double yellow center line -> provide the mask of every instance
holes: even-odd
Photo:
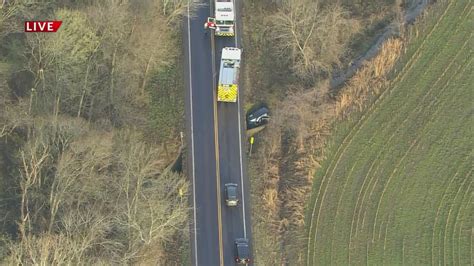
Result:
[[[210,34],[211,46],[212,73],[213,87],[212,89],[213,93],[213,102],[214,124],[215,147],[216,161],[216,176],[217,198],[218,222],[218,231],[219,247],[219,251],[220,265],[223,266],[224,264],[223,251],[222,228],[221,192],[220,175],[219,155],[218,128],[217,103],[216,86],[217,86],[215,70],[215,49],[214,34]],[[210,6],[211,10],[210,11],[212,14],[212,3]]]

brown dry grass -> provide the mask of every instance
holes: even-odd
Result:
[[[360,111],[368,99],[374,95],[380,94],[381,90],[386,84],[386,76],[393,66],[401,53],[403,41],[400,39],[391,38],[383,44],[378,55],[370,61],[365,63],[363,67],[350,79],[345,87],[338,96],[336,107],[336,114],[345,115],[355,107]]]

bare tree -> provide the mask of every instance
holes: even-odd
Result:
[[[92,262],[96,262],[100,256],[97,251],[100,250],[104,251],[109,254],[115,254],[117,257],[122,248],[121,244],[113,239],[108,238],[108,234],[113,228],[112,218],[106,211],[106,206],[102,203],[98,203],[91,208],[78,207],[69,209],[61,218],[61,227],[63,232],[70,240],[74,247],[74,249],[71,253],[71,261],[75,264],[79,264]]]
[[[6,82],[9,71],[9,67],[7,64],[0,61],[0,138],[8,134],[9,129],[8,122],[9,119],[6,114],[5,111],[9,102],[7,99],[7,82]]]
[[[22,167],[22,171],[21,173],[22,179],[20,183],[21,191],[21,218],[20,231],[23,237],[28,233],[31,227],[27,227],[28,223],[31,219],[30,206],[30,197],[29,193],[33,186],[40,185],[43,179],[43,175],[42,170],[47,160],[50,156],[49,152],[49,148],[46,143],[39,139],[35,139],[29,143],[27,149],[21,152]]]
[[[82,13],[77,11],[59,10],[55,13],[58,19],[62,19],[67,17],[67,21],[55,35],[49,35],[42,33],[36,33],[27,35],[27,42],[29,49],[26,56],[30,59],[27,69],[35,76],[34,89],[40,99],[37,103],[44,105],[38,109],[42,113],[51,112],[57,116],[60,112],[61,108],[66,112],[74,112],[76,109],[81,97],[81,88],[82,80],[87,79],[88,72],[88,60],[91,55],[96,49],[98,40],[88,23],[86,16]]]
[[[282,4],[278,12],[274,15],[270,17],[270,24],[272,28],[272,33],[271,37],[276,41],[276,45],[281,55],[289,55],[292,62],[295,73],[299,76],[307,78],[321,72],[325,73],[329,73],[333,67],[339,64],[350,36],[358,30],[358,22],[349,18],[347,11],[338,5],[321,8],[318,1],[300,0],[285,0]]]
[[[139,136],[135,134],[124,133],[118,153],[117,161],[122,172],[118,184],[124,201],[117,205],[119,212],[117,222],[127,237],[126,242],[127,246],[124,261],[134,261],[145,255],[144,251],[159,253],[160,247],[163,251],[163,244],[172,240],[171,238],[177,231],[186,229],[187,212],[186,203],[182,201],[177,192],[181,189],[187,190],[187,184],[182,176],[172,173],[160,173],[164,163],[156,158],[160,158],[158,149],[148,148],[145,144],[138,141]],[[150,245],[154,245],[155,251],[147,249]]]
[[[22,7],[19,3],[7,3],[7,1],[6,0],[2,0],[1,4],[0,5],[0,37],[1,37],[11,32],[15,31],[15,21],[12,20],[16,14],[20,12]]]
[[[27,144],[21,151],[22,166],[20,186],[21,190],[20,241],[9,246],[10,254],[8,261],[30,264],[94,264],[102,259],[117,263],[152,262],[157,259],[166,257],[165,247],[174,241],[175,236],[186,233],[188,213],[187,204],[180,192],[188,190],[188,183],[181,175],[170,172],[161,172],[165,167],[162,151],[142,141],[142,136],[130,130],[102,134],[91,129],[80,119],[69,119],[59,116],[57,120],[49,121],[38,121],[31,130]]]
[[[187,15],[188,9],[191,16],[193,16],[198,7],[203,5],[196,1],[182,0],[161,0],[157,2],[160,6],[163,15],[166,19],[167,25],[175,25],[177,21],[179,21],[182,17]]]
[[[143,95],[145,95],[145,90],[150,73],[152,70],[164,65],[168,65],[172,63],[172,59],[177,55],[177,51],[173,46],[174,41],[173,41],[170,30],[163,26],[164,20],[161,16],[156,16],[147,21],[143,21],[134,31],[129,44],[135,48],[131,50],[134,60],[131,62],[137,64],[136,70],[133,72],[138,72],[137,75],[139,77],[140,83],[138,92]],[[134,90],[133,94],[137,94],[137,90]]]

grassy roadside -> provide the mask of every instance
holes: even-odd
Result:
[[[308,209],[308,244],[307,265],[332,263],[341,264],[403,264],[453,263],[469,264],[469,229],[468,208],[471,174],[468,161],[472,161],[472,154],[469,150],[469,139],[472,135],[465,123],[470,109],[468,84],[472,84],[472,78],[468,70],[472,68],[472,53],[469,49],[469,25],[472,21],[469,1],[449,1],[445,10],[445,3],[439,4],[422,26],[415,27],[415,36],[400,63],[401,68],[394,72],[393,86],[363,113],[356,114],[351,120],[339,124],[329,147],[329,156],[315,177],[314,194]],[[445,163],[447,157],[450,163]]]

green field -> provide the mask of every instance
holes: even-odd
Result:
[[[468,0],[454,0],[438,4],[439,11],[424,19],[426,26],[410,43],[402,59],[399,71],[395,72],[390,86],[365,112],[339,125],[329,148],[329,155],[314,179],[313,195],[307,210],[308,244],[307,265],[366,265],[434,265],[474,265],[474,244],[473,166],[474,114],[474,75],[472,66],[473,30],[472,2]]]

